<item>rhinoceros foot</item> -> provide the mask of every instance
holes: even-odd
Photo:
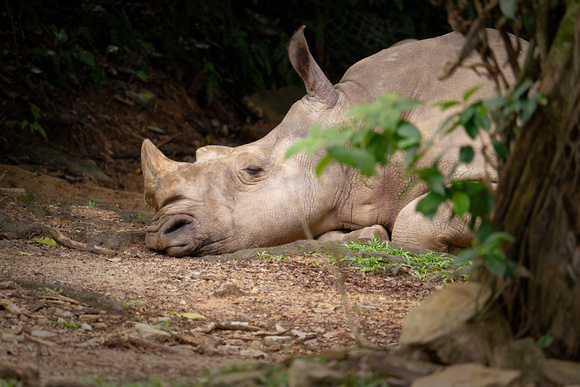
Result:
[[[389,234],[383,226],[379,225],[374,225],[369,227],[365,227],[361,229],[349,232],[345,231],[336,231],[336,230],[327,232],[320,235],[316,239],[320,241],[343,241],[361,239],[371,239],[375,237],[383,241],[390,241]]]

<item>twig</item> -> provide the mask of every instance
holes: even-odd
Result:
[[[29,340],[34,342],[48,346],[52,346],[56,345],[55,343],[38,338],[30,335],[26,335],[25,337]]]
[[[356,340],[359,347],[366,348],[373,348],[370,345],[361,334],[359,330],[352,317],[352,312],[348,298],[346,293],[345,284],[345,279],[341,272],[337,268],[330,266],[329,268],[336,278],[338,283],[338,288],[344,310],[345,317],[346,317],[349,328],[354,335]]]
[[[178,352],[166,346],[145,339],[129,336],[128,341],[132,344],[137,345],[143,347],[147,347],[157,349],[162,351],[163,352],[172,354],[176,354]]]
[[[208,334],[216,330],[229,330],[252,331],[258,331],[259,328],[250,324],[246,322],[218,322],[214,321],[202,326],[194,329],[193,331]]]
[[[55,229],[49,229],[49,235],[58,242],[63,245],[69,248],[84,251],[92,252],[98,254],[112,256],[116,255],[116,251],[107,248],[90,245],[81,242],[75,241],[65,236]]]
[[[57,294],[46,294],[40,297],[41,298],[53,300],[57,300],[66,302],[78,305],[82,304],[82,303],[74,299],[64,296]]]

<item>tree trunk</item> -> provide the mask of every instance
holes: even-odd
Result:
[[[548,350],[558,356],[572,360],[580,361],[580,94],[580,2],[570,1],[547,57],[542,62],[540,90],[548,99],[548,105],[540,108],[524,128],[504,168],[499,186],[494,221],[496,228],[514,235],[518,241],[506,247],[506,256],[529,270],[531,278],[518,278],[508,283],[502,294],[502,299],[515,335],[552,336],[555,340]]]

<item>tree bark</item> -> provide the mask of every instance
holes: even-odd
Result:
[[[517,238],[517,242],[506,247],[505,252],[507,257],[528,269],[531,274],[530,278],[519,278],[503,283],[498,279],[488,278],[499,290],[504,285],[502,297],[507,315],[515,335],[552,336],[554,341],[548,350],[557,356],[580,361],[580,93],[580,2],[570,1],[547,57],[543,60],[539,89],[548,99],[548,105],[540,108],[524,128],[504,168],[498,188],[497,203],[493,220],[497,229],[508,232]]]

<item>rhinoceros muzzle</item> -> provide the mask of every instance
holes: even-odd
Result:
[[[192,253],[197,247],[192,243],[195,230],[196,223],[193,217],[188,215],[180,214],[166,217],[160,219],[147,228],[145,241],[147,247],[155,250],[164,251],[172,256],[181,257]]]

